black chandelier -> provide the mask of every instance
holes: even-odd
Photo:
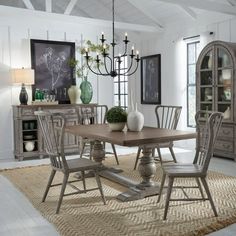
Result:
[[[86,50],[86,54],[85,56],[87,65],[90,71],[97,75],[106,76],[116,77],[120,78],[120,76],[129,76],[133,74],[137,71],[140,59],[138,50],[134,55],[134,46],[132,46],[131,53],[129,54],[130,60],[129,65],[126,70],[122,71],[122,74],[120,66],[125,57],[128,56],[127,52],[128,44],[130,41],[128,39],[127,33],[125,34],[125,38],[123,41],[125,46],[124,51],[124,53],[117,56],[115,56],[115,47],[117,44],[115,43],[114,34],[115,36],[114,29],[114,18],[115,13],[114,8],[114,0],[112,0],[112,12],[113,16],[112,21],[112,42],[110,43],[112,47],[112,55],[110,56],[106,49],[106,43],[105,45],[106,40],[103,32],[100,40],[102,44],[102,51],[101,55],[97,54],[96,58],[97,59],[91,60],[96,62],[94,69],[92,67],[89,62],[91,57],[89,54],[88,49],[84,49]],[[134,69],[131,68],[133,68],[134,60],[136,61],[136,65]],[[100,68],[101,64],[103,67],[103,69]]]

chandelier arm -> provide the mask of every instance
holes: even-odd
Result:
[[[104,57],[104,63],[105,71],[108,73],[106,74],[110,74],[107,68],[107,64],[106,61],[107,63],[106,59],[107,57],[110,61],[110,62],[112,66],[112,59],[107,55],[108,56]],[[112,67],[111,65],[111,69],[112,71]]]
[[[131,69],[133,65],[133,59],[132,57],[129,68],[127,69],[129,70],[125,70],[127,71],[123,74],[128,74]]]
[[[125,73],[125,76],[130,76],[134,74],[137,70],[139,65],[139,62],[137,62],[136,67],[134,71],[130,73],[126,72],[128,73]]]
[[[88,59],[86,59],[86,63],[90,71],[97,75],[104,75],[99,73],[98,73],[91,68],[88,62]]]
[[[125,44],[125,50],[124,53],[119,57],[123,57],[127,56],[127,44]]]

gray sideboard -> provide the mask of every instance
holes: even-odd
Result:
[[[14,143],[14,155],[16,159],[21,160],[32,158],[36,157],[43,158],[46,154],[44,150],[44,146],[42,137],[41,132],[38,125],[37,120],[33,111],[44,110],[55,112],[62,112],[66,114],[67,122],[68,125],[78,124],[78,117],[76,111],[76,106],[81,106],[90,109],[91,113],[94,113],[94,109],[97,104],[85,104],[87,105],[79,104],[69,104],[47,105],[13,105]],[[80,139],[73,135],[69,134],[65,134],[65,150],[66,154],[75,154],[79,153],[79,147]]]

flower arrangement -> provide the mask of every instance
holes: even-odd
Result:
[[[69,62],[70,66],[74,68],[78,77],[82,79],[82,81],[86,79],[87,79],[88,73],[89,73],[89,69],[87,65],[86,59],[79,61],[80,60],[71,59]],[[95,44],[90,41],[91,40],[86,40],[83,46],[78,47],[78,49],[81,55],[83,56],[86,54],[86,50],[89,52],[100,54],[102,54],[104,49],[104,46],[101,44]],[[96,68],[97,66],[97,64],[94,58],[95,57],[90,57],[88,62],[90,66]],[[110,45],[106,44],[105,45],[106,50],[109,50],[109,46]],[[101,65],[103,64],[101,61],[99,65]]]

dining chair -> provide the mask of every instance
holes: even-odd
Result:
[[[47,153],[50,159],[51,165],[51,173],[41,202],[45,202],[48,193],[50,188],[62,185],[61,190],[56,210],[56,214],[58,214],[60,210],[61,204],[64,196],[75,194],[85,193],[89,191],[99,190],[104,204],[106,204],[106,202],[101,183],[100,178],[98,174],[101,164],[85,158],[81,158],[67,159],[64,152],[64,131],[66,123],[66,118],[64,114],[60,113],[51,113],[47,111],[35,111],[35,112],[42,135],[46,153]],[[87,188],[85,180],[85,171],[93,171],[98,187],[92,188]],[[57,171],[63,173],[63,183],[53,184],[52,183],[55,175]],[[76,180],[68,180],[70,173],[81,172],[81,178]],[[75,191],[71,193],[65,194],[65,190],[68,183]],[[79,189],[74,183],[82,180],[83,185],[83,189]]]
[[[180,116],[182,108],[181,106],[161,105],[157,105],[155,108],[155,112],[157,123],[157,128],[176,129]],[[174,162],[177,162],[176,159],[173,149],[173,142],[165,142],[167,143],[163,143],[155,144],[151,145],[152,149],[152,154],[156,162],[160,162],[162,165],[163,161],[160,149],[163,148],[169,148],[171,154]],[[139,147],[138,150],[134,167],[134,171],[136,169],[138,162],[139,159],[141,159],[140,156],[142,149],[142,147]],[[155,156],[155,149],[157,149],[158,156]]]
[[[213,155],[213,150],[217,135],[222,123],[223,114],[219,112],[214,112],[198,111],[195,116],[197,133],[196,151],[195,156],[193,163],[168,163],[162,165],[162,172],[163,170],[162,178],[158,200],[157,202],[160,202],[160,200],[164,186],[166,177],[168,177],[168,182],[164,213],[163,220],[166,220],[170,201],[188,201],[209,200],[210,203],[215,216],[217,216],[217,212],[210,192],[206,178],[209,165],[211,158]],[[192,178],[196,180],[196,186],[173,186],[174,180],[178,178]],[[183,191],[185,198],[179,199],[177,198],[171,199],[172,188],[179,188]],[[190,198],[184,188],[198,188],[200,192],[201,197],[194,197]],[[203,185],[207,197],[204,196],[202,185]]]
[[[81,106],[76,107],[76,109],[78,116],[79,124],[89,125],[90,124],[102,124],[106,123],[106,116],[108,109],[109,108],[105,105],[95,105],[92,110],[91,107]],[[91,160],[92,158],[92,151],[95,139],[82,138],[82,142],[80,154],[81,158],[84,154],[86,146],[89,147],[89,156]],[[105,142],[103,143],[104,149],[106,154],[113,154],[115,157],[117,165],[119,165],[119,162],[116,150],[115,145],[111,143],[111,145],[113,152],[110,152],[106,151],[106,144]]]

